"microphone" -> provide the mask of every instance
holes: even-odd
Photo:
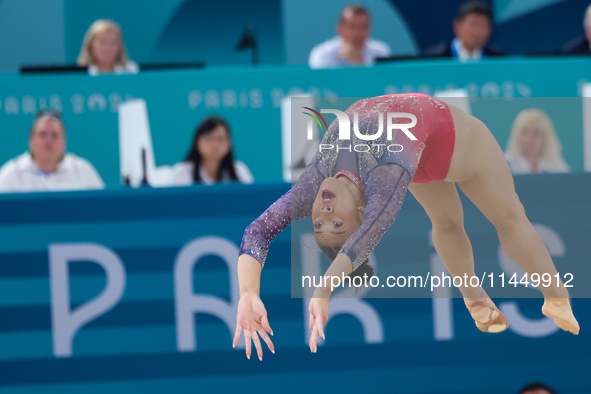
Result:
[[[256,38],[256,34],[253,25],[249,25],[245,27],[242,37],[236,46],[236,51],[241,51],[250,47],[252,56],[252,62],[253,66],[257,66],[259,64],[258,43]]]
[[[142,153],[141,151],[142,157],[142,167],[143,177],[141,183],[142,186],[149,186],[148,180],[147,177],[147,172],[146,153],[146,149],[144,148],[142,148]]]

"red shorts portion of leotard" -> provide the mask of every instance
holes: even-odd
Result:
[[[429,136],[426,142],[426,146],[421,155],[415,176],[412,181],[416,183],[424,183],[432,181],[442,181],[447,175],[452,158],[455,144],[455,130],[453,120],[449,109],[446,104],[445,119],[441,119],[441,123],[434,133]]]
[[[417,183],[425,183],[433,181],[442,181],[447,175],[453,154],[455,143],[455,131],[453,119],[448,107],[444,102],[435,98],[431,98],[433,106],[422,106],[424,116],[429,119],[430,124],[434,123],[438,124],[425,140],[425,147],[422,152],[419,162],[417,166],[417,170],[412,182]],[[427,95],[414,93],[408,94],[388,95],[391,96],[402,96],[431,97]]]

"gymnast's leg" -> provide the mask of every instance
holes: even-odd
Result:
[[[432,222],[432,234],[434,247],[451,275],[461,277],[465,274],[471,277],[475,275],[473,250],[469,239],[465,231],[463,219],[463,208],[454,182],[437,181],[428,183],[417,184],[411,183],[409,189],[425,210]],[[486,332],[497,332],[504,331],[508,326],[506,319],[481,287],[459,287],[472,317],[480,330]]]
[[[506,160],[500,147],[488,129],[482,122],[450,105],[456,131],[456,146],[446,181],[456,182],[461,189],[496,228],[500,242],[507,256],[519,264],[530,276],[534,273],[543,274],[543,273],[556,274],[556,268],[541,238],[526,216],[524,208],[515,192],[513,178]],[[542,312],[547,316],[553,318],[557,325],[564,330],[578,334],[579,326],[570,307],[568,291],[562,286],[541,287],[545,300]]]

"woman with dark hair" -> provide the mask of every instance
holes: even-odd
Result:
[[[499,145],[488,129],[482,122],[453,106],[423,94],[401,94],[382,96],[359,100],[329,126],[315,157],[291,189],[274,203],[245,230],[238,260],[238,275],[240,290],[234,346],[243,330],[247,354],[250,358],[252,340],[261,359],[262,351],[259,335],[274,352],[268,333],[272,333],[265,308],[259,296],[261,271],[272,239],[293,221],[312,216],[315,237],[320,246],[334,260],[324,275],[328,278],[359,274],[357,270],[368,270],[367,258],[397,217],[407,190],[412,192],[432,221],[434,247],[452,276],[475,276],[472,247],[464,229],[462,205],[456,188],[456,183],[495,227],[505,253],[529,274],[558,273],[541,238],[528,219],[515,191],[512,175]],[[467,307],[479,330],[495,333],[508,329],[507,320],[482,288],[465,285],[459,287]],[[578,335],[579,326],[571,310],[568,293],[561,281],[556,286],[540,287],[545,298],[541,313],[553,319],[560,328]],[[333,288],[320,286],[316,288],[309,304],[310,350],[316,352],[318,336],[324,338],[323,326],[327,322],[329,301]],[[339,120],[353,124],[354,135],[341,135]],[[367,146],[368,139],[372,149],[361,149],[349,152],[350,146]],[[388,124],[393,120],[399,128],[385,127],[384,116],[387,112]],[[408,126],[396,119],[412,119]]]
[[[230,182],[253,183],[253,177],[247,166],[240,161],[234,161],[229,124],[223,119],[216,116],[211,116],[204,119],[198,126],[195,132],[191,146],[184,162],[179,163],[173,166],[173,185],[190,185],[195,183],[212,184],[220,182],[226,183]]]

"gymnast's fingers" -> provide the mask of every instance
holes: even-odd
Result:
[[[273,331],[270,326],[267,316],[267,315],[266,311],[261,317],[261,320],[262,326],[264,330],[272,335],[273,335]]]
[[[321,318],[320,318],[316,320],[317,328],[319,336],[323,338],[321,339],[325,339],[325,336],[323,328],[324,325]]]
[[[271,339],[265,330],[258,330],[258,332],[260,336],[264,341],[267,345],[270,351],[274,354],[275,352],[274,345],[271,340]]]
[[[318,332],[316,326],[314,326],[310,337],[310,341],[309,343],[310,349],[312,353],[316,353],[317,349]]]
[[[238,344],[240,336],[242,330],[242,326],[241,325],[237,323],[236,328],[236,329],[232,345],[234,349],[237,344]]]
[[[242,332],[244,332],[245,345],[246,351],[246,355],[249,360],[251,356],[251,332],[248,330],[246,329]]]
[[[252,333],[252,339],[254,343],[257,353],[259,360],[262,361],[263,353],[262,348],[258,335],[256,331],[255,331],[253,332]]]

